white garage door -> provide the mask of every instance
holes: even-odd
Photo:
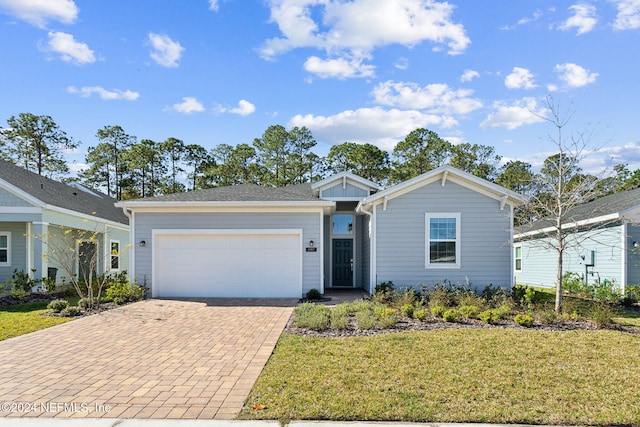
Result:
[[[153,240],[153,297],[292,297],[297,298],[301,296],[302,264],[301,230],[228,230],[222,231],[200,230],[196,232],[170,231],[156,231]]]

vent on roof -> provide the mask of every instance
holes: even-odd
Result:
[[[95,197],[102,198],[102,196],[76,182],[71,182],[67,184],[69,185],[69,186],[77,189],[91,195]],[[74,195],[77,195],[76,191],[75,193],[74,191]]]

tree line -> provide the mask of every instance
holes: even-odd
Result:
[[[534,173],[530,163],[512,159],[500,166],[502,156],[496,153],[494,147],[466,142],[454,145],[430,130],[421,128],[412,131],[388,153],[372,144],[345,142],[332,146],[325,157],[312,152],[317,143],[310,130],[305,127],[286,128],[280,125],[270,125],[258,139],[236,145],[220,144],[209,150],[197,144],[188,144],[179,139],[170,137],[163,141],[141,139],[129,134],[120,126],[106,126],[96,131],[97,144],[88,148],[85,158],[86,168],[77,173],[77,177],[68,178],[69,168],[64,158],[64,151],[78,148],[79,143],[65,133],[50,116],[37,116],[27,112],[8,118],[6,128],[0,128],[0,153],[3,158],[34,172],[54,178],[78,181],[91,188],[98,189],[119,200],[147,197],[237,184],[252,183],[268,186],[283,186],[315,181],[335,173],[349,171],[383,185],[391,185],[411,178],[443,165],[447,164],[525,195],[544,199],[548,188],[537,184],[554,176],[558,161],[575,165],[562,176],[568,184],[590,182],[599,196],[640,186],[640,170],[630,171],[626,165],[617,165],[612,176],[601,178],[585,174],[575,162],[567,162],[566,153],[558,153],[547,158],[539,173]]]

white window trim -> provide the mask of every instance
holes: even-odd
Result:
[[[6,267],[7,266],[11,266],[11,232],[0,232],[0,236],[6,236],[7,238],[7,247],[1,249],[6,249],[7,251],[7,262],[0,262],[0,266]]]
[[[113,239],[109,241],[108,253],[109,251],[108,266],[108,270],[112,272],[116,272],[121,270],[121,257],[122,253],[121,244],[119,240],[118,240]],[[111,248],[113,243],[117,243],[118,245],[118,268],[112,268],[112,257],[114,256],[111,252]]]
[[[522,245],[517,245],[515,246],[514,247],[514,270],[517,272],[522,272],[522,262],[523,258],[522,253]],[[517,264],[517,260],[520,259],[520,267],[518,270]],[[520,249],[520,258],[517,257],[517,250]]]
[[[461,214],[458,212],[427,212],[425,215],[425,269],[461,269]],[[430,220],[433,218],[454,218],[456,221],[456,237],[455,241],[456,245],[456,263],[430,263],[430,245],[431,241],[430,236]]]

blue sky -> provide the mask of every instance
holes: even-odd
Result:
[[[547,137],[555,129],[541,118],[550,116],[544,99],[550,94],[565,116],[574,114],[565,129],[565,137],[588,131],[593,134],[583,168],[593,171],[627,162],[631,169],[640,168],[639,84],[640,68],[640,0],[605,0],[573,1],[454,0],[447,2],[423,0],[110,0],[0,0],[0,126],[6,126],[6,118],[24,112],[52,116],[58,125],[81,144],[78,151],[67,156],[80,168],[87,148],[97,144],[96,130],[108,125],[119,125],[136,138],[161,141],[171,136],[209,148],[221,143],[250,143],[272,124],[309,127],[319,144],[314,151],[324,156],[332,145],[346,141],[372,143],[388,151],[414,128],[425,127],[454,143],[467,142],[494,146],[504,160],[517,159],[537,165],[556,149]]]

